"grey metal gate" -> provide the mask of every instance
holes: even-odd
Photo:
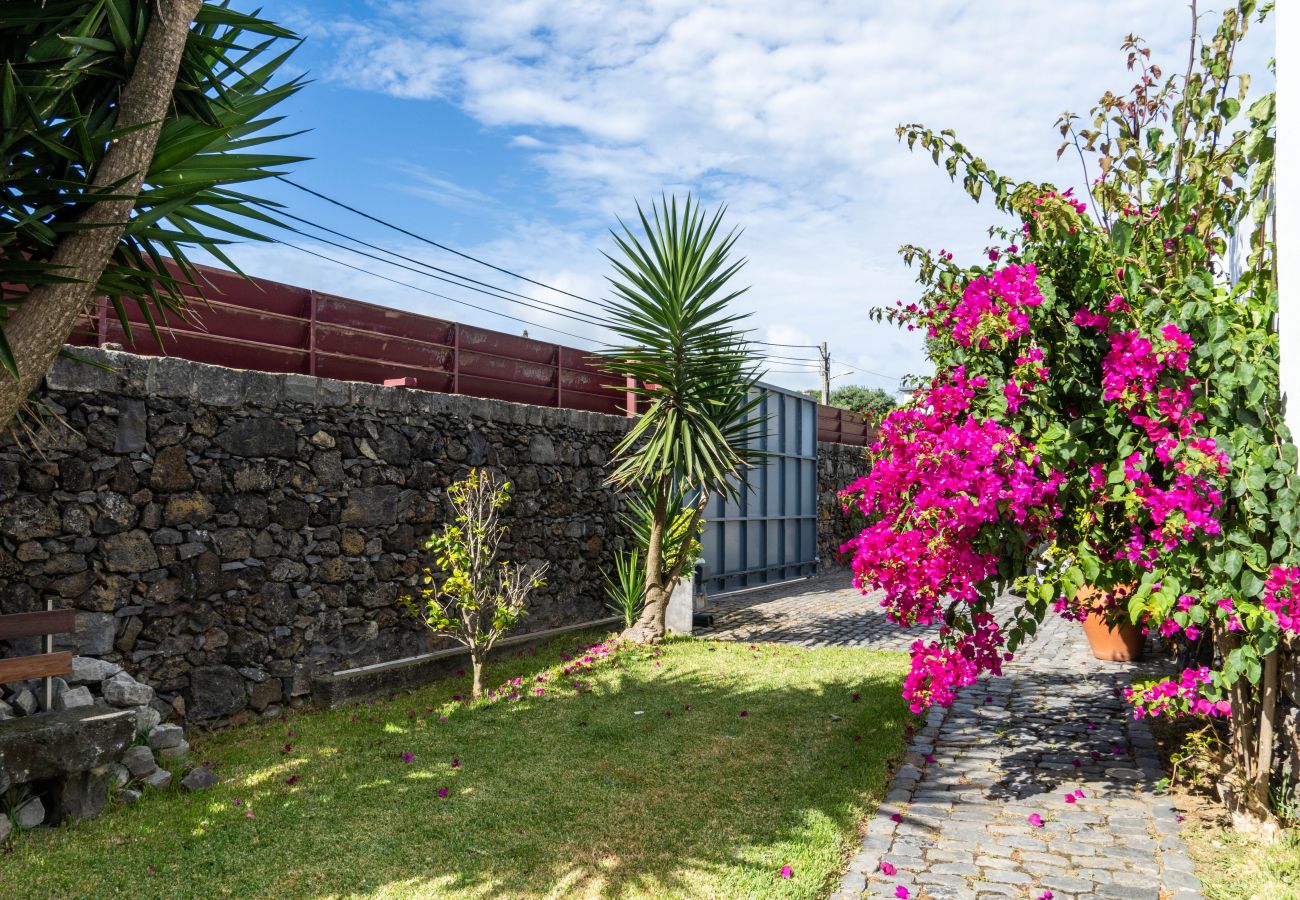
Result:
[[[804,395],[774,386],[760,385],[764,400],[754,412],[757,417],[767,417],[765,430],[755,438],[769,455],[766,461],[748,472],[746,488],[737,500],[727,501],[715,496],[707,504],[702,538],[703,568],[699,588],[706,595],[778,582],[815,574],[817,558],[816,401]]]

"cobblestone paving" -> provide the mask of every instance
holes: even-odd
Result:
[[[726,595],[711,601],[707,609],[715,615],[715,628],[696,633],[715,639],[748,642],[775,642],[814,646],[859,646],[877,649],[905,651],[916,638],[929,630],[924,628],[902,629],[888,622],[879,604],[880,594],[865,597],[852,587],[848,576],[836,574]]]
[[[1110,900],[1195,900],[1202,895],[1170,801],[1153,788],[1162,775],[1148,727],[1130,718],[1118,692],[1133,679],[1134,666],[1093,660],[1079,626],[1051,617],[1001,677],[987,677],[963,692],[951,710],[932,710],[920,730],[832,900],[896,897],[898,887],[928,900],[1041,897],[1049,890],[1054,900],[1095,897]],[[873,599],[860,597],[841,576],[722,598],[711,607],[718,617],[708,636],[720,639],[846,645],[903,651],[914,638],[889,625]],[[1068,804],[1064,795],[1078,791],[1083,796]],[[1028,820],[1035,814],[1043,819],[1041,828]]]

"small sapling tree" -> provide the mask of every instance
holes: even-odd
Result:
[[[424,548],[432,552],[433,566],[423,568],[418,598],[406,598],[407,606],[435,632],[449,637],[466,647],[471,658],[473,679],[472,695],[477,699],[482,695],[482,666],[496,641],[522,618],[529,593],[543,585],[548,563],[517,563],[498,560],[500,544],[508,529],[501,521],[500,512],[510,501],[511,484],[481,469],[473,469],[466,478],[450,486],[447,493],[454,512],[454,521],[429,537]]]

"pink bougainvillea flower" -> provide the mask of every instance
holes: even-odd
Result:
[[[749,713],[748,710],[742,710],[739,714],[740,718],[748,717]]]
[[[232,805],[237,806],[242,806],[243,802],[242,798],[232,798]]]
[[[910,897],[910,893],[907,887],[900,885],[895,888],[894,896],[900,900],[906,900]]]
[[[282,747],[282,753],[288,754],[292,752],[293,745],[289,743],[285,743]]]
[[[462,695],[458,694],[454,694],[451,698],[453,702],[460,702],[462,699]]]
[[[793,877],[793,868],[789,865],[784,865],[780,871],[780,877],[784,879],[788,879]]]
[[[936,757],[932,754],[928,754],[924,757],[925,763],[932,764],[936,762]]]
[[[1072,793],[1064,795],[1064,799],[1067,804],[1073,804],[1077,803],[1077,797]]]
[[[453,758],[451,765],[452,768],[457,768],[461,767],[461,761],[457,758]]]
[[[1095,761],[1099,761],[1101,758],[1101,754],[1097,751],[1090,751],[1090,757]]]
[[[1038,900],[1053,900],[1053,892],[1050,890],[1046,890],[1039,896]]]
[[[901,813],[895,813],[890,816],[891,821],[897,824],[901,824],[903,818]]]
[[[402,760],[407,763],[412,762],[414,758],[414,754],[410,752],[406,752],[402,754]]]
[[[1077,758],[1072,760],[1072,765],[1075,767],[1081,767],[1083,764],[1081,759]]]
[[[292,774],[285,779],[285,784],[291,786],[295,784],[300,780],[300,776],[297,774]]]
[[[896,874],[897,870],[896,866],[886,860],[882,860],[880,864],[880,869],[883,874],[891,877]]]
[[[441,798],[446,798],[448,795],[448,788],[444,787],[440,787],[437,792],[437,796]]]
[[[1044,827],[1044,821],[1039,813],[1032,813],[1027,818],[1027,820],[1033,827],[1040,828]]]
[[[853,692],[851,698],[851,702],[860,702],[860,692]]]
[[[861,735],[853,735],[855,736],[853,738],[855,742],[859,742],[863,739]]]

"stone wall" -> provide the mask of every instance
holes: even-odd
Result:
[[[838,552],[840,546],[863,528],[863,517],[857,513],[845,513],[837,495],[839,491],[866,473],[865,448],[833,443],[819,442],[817,468],[818,496],[818,553],[823,571],[843,565]]]
[[[0,443],[0,612],[44,609],[47,598],[80,611],[73,646],[79,654],[116,662],[158,691],[158,705],[191,720],[223,720],[249,707],[261,713],[307,693],[311,675],[425,652],[432,647],[422,626],[398,607],[421,565],[423,540],[445,517],[443,489],[473,466],[485,466],[515,483],[514,501],[504,514],[512,532],[504,553],[513,560],[549,560],[548,585],[536,595],[522,630],[537,630],[606,616],[600,574],[621,542],[616,518],[619,501],[603,483],[608,452],[627,429],[627,420],[609,416],[300,376],[246,372],[184,361],[80,349],[80,355],[112,366],[113,372],[60,360],[38,396],[55,426],[39,453]],[[10,652],[36,652],[39,647],[15,641]]]

